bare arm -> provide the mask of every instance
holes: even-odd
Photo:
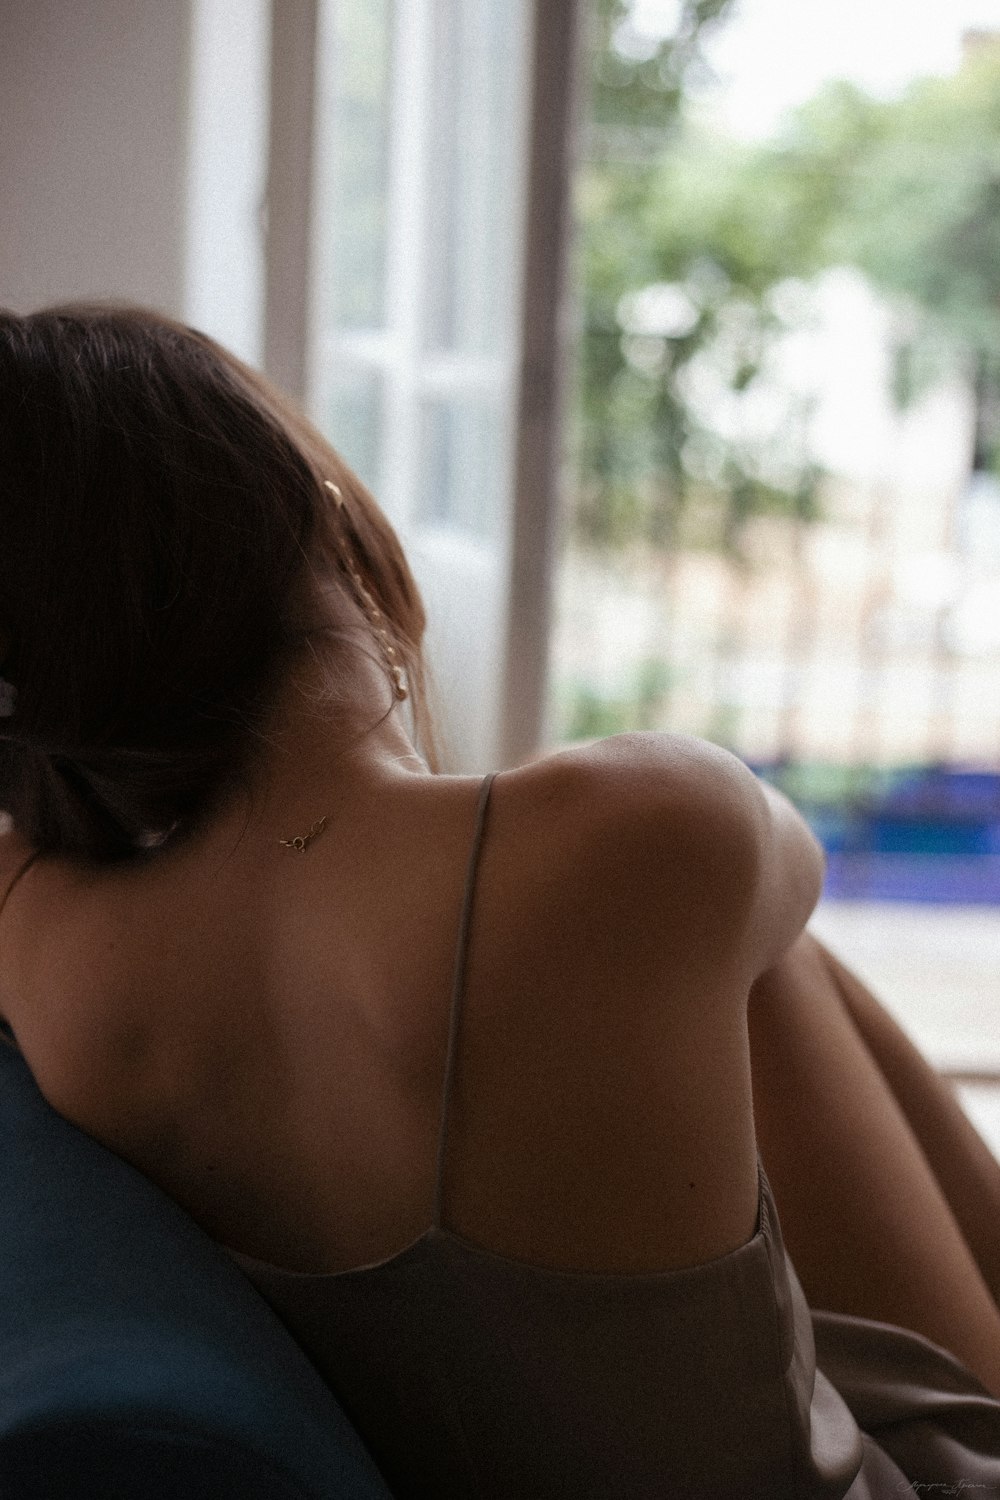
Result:
[[[483,860],[478,900],[481,990],[476,991],[477,956],[473,947],[465,1060],[467,1097],[489,1129],[490,1178],[466,1181],[470,1233],[485,1224],[502,1198],[513,1249],[549,1263],[636,1270],[694,1263],[742,1244],[752,1232],[759,1201],[745,1005],[753,983],[799,935],[818,896],[822,863],[819,847],[787,800],[767,792],[735,756],[680,735],[621,735],[552,755],[500,780]]]

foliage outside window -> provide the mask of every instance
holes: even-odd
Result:
[[[774,765],[821,818],[887,795],[887,778],[932,765],[973,759],[980,771],[1000,757],[1000,632],[984,629],[985,598],[1000,585],[1000,68],[997,37],[968,36],[962,67],[951,77],[915,80],[897,100],[874,99],[853,83],[830,82],[762,142],[727,138],[697,105],[707,73],[706,43],[734,12],[733,0],[680,0],[674,34],[655,40],[634,31],[629,0],[592,0],[588,116],[576,193],[581,318],[572,437],[574,483],[568,520],[574,587],[593,617],[605,593],[605,636],[620,634],[630,666],[612,681],[593,666],[605,645],[599,623],[561,672],[557,685],[561,734],[570,739],[635,727],[688,729]],[[861,489],[830,469],[813,437],[825,372],[802,356],[831,280],[850,275],[877,309],[886,343],[888,393],[902,423],[928,394],[945,387],[965,391],[970,429],[951,496],[937,497],[941,533],[917,557],[891,551],[904,502],[889,483]],[[819,554],[850,542],[863,554],[864,580],[841,597]],[[563,637],[575,631],[573,600],[564,607]],[[986,841],[1000,839],[1000,813],[992,809]]]

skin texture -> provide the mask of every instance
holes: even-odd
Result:
[[[495,780],[476,890],[445,1182],[444,1223],[473,1241],[543,1266],[614,1271],[666,1270],[703,1261],[745,1243],[757,1224],[757,1144],[775,1190],[784,1234],[808,1295],[819,1305],[903,1323],[953,1350],[1000,1396],[1000,1315],[995,1304],[997,1167],[926,1064],[887,1029],[880,1006],[802,930],[820,893],[822,856],[800,818],[723,751],[683,738],[638,734],[543,758]],[[317,665],[305,661],[288,680],[248,800],[234,797],[197,835],[138,866],[99,868],[40,859],[14,888],[0,921],[0,1003],[49,1102],[169,1190],[214,1238],[252,1255],[303,1271],[337,1270],[386,1258],[418,1237],[430,1223],[455,934],[480,778],[430,775],[411,744],[376,664],[360,669],[352,712],[324,710]],[[7,890],[29,852],[12,833],[0,849],[0,888]],[[323,817],[327,825],[303,855],[279,845]]]
[[[1000,1394],[1000,1312],[996,1302],[1000,1167],[962,1112],[953,1095],[866,988],[807,932],[752,988],[749,1010],[755,1120],[761,1152],[775,1195],[787,1248],[811,1305],[894,1323],[915,1330],[958,1355],[994,1395]]]

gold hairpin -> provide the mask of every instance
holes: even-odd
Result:
[[[343,550],[341,556],[343,564],[354,586],[363,610],[378,641],[391,679],[395,698],[400,701],[408,698],[408,690],[397,650],[386,627],[384,617],[372,594],[367,588],[351,557]],[[323,481],[324,486],[334,497],[339,511],[346,512],[346,503],[341,488],[329,479]]]
[[[303,836],[297,836],[291,839],[282,839],[278,841],[282,846],[287,847],[303,854],[310,842],[321,833],[327,822],[327,815],[315,822],[309,832]]]

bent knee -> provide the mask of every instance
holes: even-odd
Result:
[[[825,960],[825,949],[816,937],[807,929],[802,931],[776,962],[760,975],[751,988],[751,1002],[756,1003],[765,998],[787,994],[789,987],[820,984],[829,985],[830,975]]]

